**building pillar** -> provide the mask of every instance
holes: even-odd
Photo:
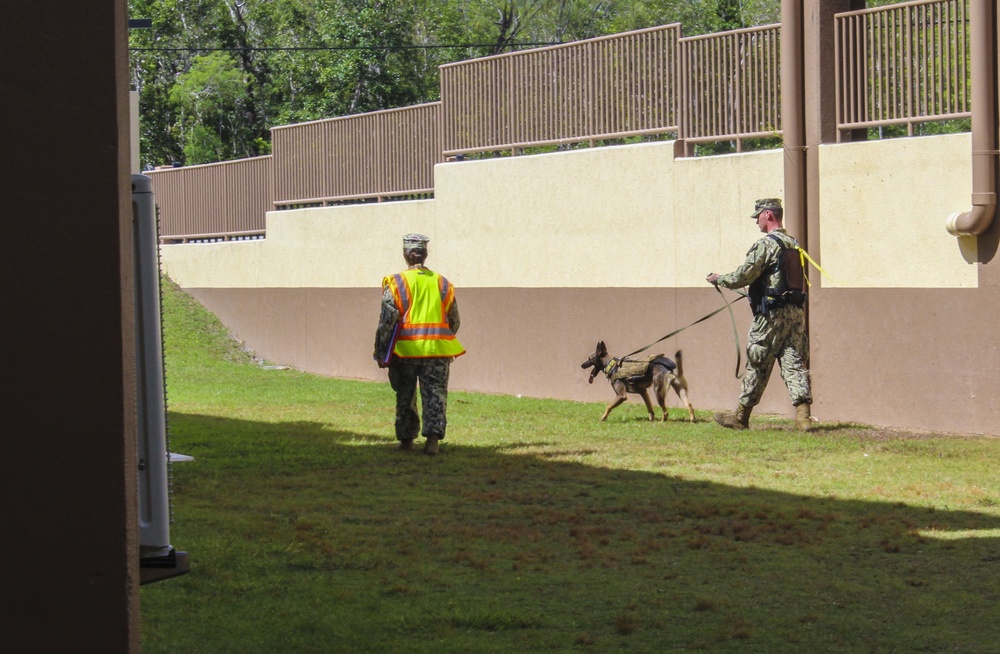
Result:
[[[834,16],[838,13],[865,8],[865,0],[784,0],[783,6],[792,5],[801,6],[802,131],[804,154],[798,163],[803,167],[793,173],[786,169],[786,180],[793,174],[801,174],[804,199],[803,204],[804,215],[799,230],[800,241],[818,261],[821,247],[821,233],[819,228],[820,194],[819,165],[819,145],[826,143],[835,143],[837,139],[835,82],[836,74]],[[820,275],[811,279],[814,288],[821,286]],[[783,78],[783,89],[786,82]]]

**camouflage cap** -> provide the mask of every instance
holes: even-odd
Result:
[[[426,249],[429,239],[427,236],[417,233],[411,233],[403,237],[403,249]]]
[[[761,213],[766,210],[778,210],[782,209],[781,199],[777,198],[764,198],[756,200],[755,205],[755,210],[751,216],[751,218],[756,219],[759,215]]]

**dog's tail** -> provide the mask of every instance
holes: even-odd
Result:
[[[684,373],[683,374],[682,352],[683,351],[679,350],[675,353],[676,373],[678,376],[683,377]]]

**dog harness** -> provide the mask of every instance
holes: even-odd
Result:
[[[639,380],[648,375],[650,366],[654,363],[663,365],[672,371],[676,368],[676,364],[662,353],[637,359],[632,359],[627,357],[615,358],[610,359],[601,371],[613,382],[621,380],[626,382]]]

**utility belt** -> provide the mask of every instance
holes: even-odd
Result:
[[[772,310],[788,306],[795,306],[802,307],[807,297],[807,293],[795,290],[783,290],[772,287],[768,287],[758,301],[752,303],[753,315],[761,315],[768,316]]]

